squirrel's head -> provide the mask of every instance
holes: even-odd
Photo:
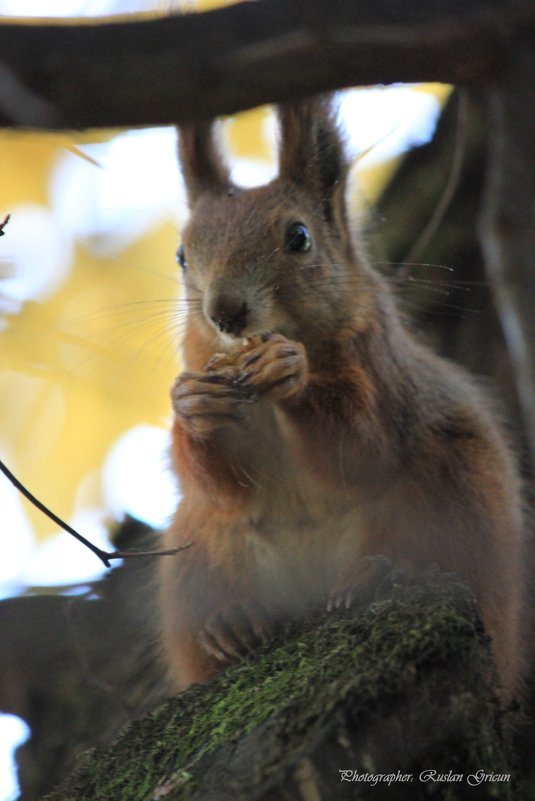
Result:
[[[330,339],[353,320],[356,314],[355,294],[365,290],[366,281],[360,270],[349,227],[345,201],[348,167],[330,96],[321,96],[279,106],[280,141],[278,177],[265,186],[245,190],[231,183],[229,170],[218,151],[212,123],[181,129],[180,134],[180,156],[190,210],[190,216],[176,257],[182,267],[191,310],[191,324],[199,325],[223,347],[258,333],[276,331],[299,341]]]

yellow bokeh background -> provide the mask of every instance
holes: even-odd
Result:
[[[31,300],[23,304],[20,313],[6,316],[8,327],[0,333],[0,447],[4,458],[23,483],[59,515],[69,519],[76,503],[102,505],[99,481],[93,481],[84,499],[75,497],[84,478],[99,469],[112,442],[139,421],[163,423],[168,412],[167,389],[177,368],[173,358],[175,345],[167,330],[172,316],[172,303],[164,304],[168,319],[161,316],[161,298],[172,300],[178,295],[174,255],[178,234],[172,215],[117,256],[99,259],[81,243],[75,241],[71,268],[58,289],[44,300]],[[51,170],[64,153],[66,136],[4,133],[0,137],[0,168],[4,177],[0,187],[0,208],[12,216],[0,241],[0,271],[12,265],[2,257],[9,248],[10,229],[17,220],[17,209],[29,204],[49,204],[48,187]],[[28,504],[26,508],[36,532],[43,536],[57,528]]]

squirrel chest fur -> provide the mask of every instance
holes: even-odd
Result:
[[[325,96],[282,106],[278,111],[281,133],[278,177],[266,186],[245,191],[234,185],[215,145],[211,123],[181,131],[180,153],[191,213],[177,257],[183,269],[188,312],[183,349],[186,368],[173,385],[173,464],[184,494],[166,539],[168,547],[192,544],[175,559],[162,561],[161,576],[164,644],[172,680],[178,690],[205,680],[267,639],[279,623],[310,608],[359,608],[371,599],[382,580],[399,572],[416,574],[433,564],[462,576],[474,593],[493,647],[505,699],[514,693],[520,677],[523,537],[520,490],[514,460],[476,385],[459,369],[439,358],[413,339],[402,324],[387,284],[368,266],[351,233],[345,200],[348,166],[329,98]]]

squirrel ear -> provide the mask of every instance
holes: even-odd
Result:
[[[214,136],[214,122],[207,122],[179,129],[179,155],[188,198],[190,206],[204,193],[219,193],[227,191],[231,186],[229,167],[224,162]]]
[[[315,197],[322,208],[326,221],[332,221],[336,213],[335,205],[343,201],[349,164],[345,153],[333,106],[333,94],[315,96],[301,101],[292,102],[279,106],[278,112],[281,134],[281,140],[279,154],[279,175],[305,188]]]

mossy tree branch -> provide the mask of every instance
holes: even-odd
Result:
[[[494,672],[488,648],[469,593],[454,577],[433,574],[413,586],[395,588],[393,597],[376,604],[359,618],[331,616],[298,624],[280,641],[203,688],[193,688],[132,725],[111,749],[93,751],[75,774],[49,797],[47,801],[117,801],[151,800],[182,801],[275,801],[305,799],[347,799],[384,796],[368,782],[340,781],[342,769],[361,774],[401,774],[413,776],[388,785],[388,798],[415,799],[428,798],[431,784],[419,775],[425,770],[463,775],[460,783],[435,782],[434,799],[475,798],[513,799],[515,788],[492,686]],[[480,770],[502,777],[470,788],[468,777]]]

